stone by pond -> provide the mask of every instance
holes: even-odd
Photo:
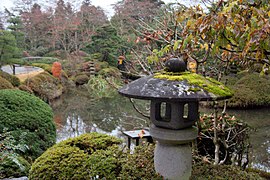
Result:
[[[149,126],[148,121],[133,109],[132,105],[127,98],[121,97],[116,93],[114,98],[108,98],[96,99],[90,95],[86,90],[76,90],[65,94],[59,99],[52,104],[51,104],[54,110],[54,117],[57,124],[57,140],[58,142],[66,139],[70,137],[74,137],[87,132],[99,132],[108,134],[123,138],[124,138],[122,131],[136,129]],[[227,112],[248,123],[253,129],[250,136],[251,145],[250,152],[251,150],[250,159],[252,166],[265,171],[270,172],[270,120],[270,113],[269,108],[261,108],[263,109],[243,110],[230,110]],[[136,103],[142,110],[144,106],[149,104],[137,100]],[[209,112],[209,109],[201,109],[201,112]]]

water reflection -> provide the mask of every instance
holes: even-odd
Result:
[[[133,109],[131,104],[127,98],[121,97],[116,93],[114,98],[110,99],[107,98],[103,99],[95,99],[89,95],[89,93],[85,90],[81,90],[79,91],[75,91],[64,94],[63,96],[52,104],[54,111],[54,118],[57,125],[57,141],[61,141],[70,137],[74,137],[87,132],[99,132],[113,135],[119,137],[122,135],[121,131],[135,129],[139,129],[148,126],[149,122]],[[138,106],[143,106],[147,105],[146,102],[137,102]]]
[[[95,99],[84,89],[77,91],[73,91],[65,94],[59,99],[52,104],[55,116],[54,116],[57,127],[57,141],[61,141],[70,137],[74,137],[84,133],[93,132],[98,132],[113,135],[118,137],[122,137],[122,131],[126,130],[139,129],[149,126],[149,121],[145,118],[135,111],[128,99],[120,96],[116,93],[114,98]],[[250,136],[251,148],[250,161],[252,162],[252,166],[266,171],[270,172],[270,112],[268,107],[263,109],[243,110],[228,110],[229,113],[246,122],[253,128]],[[150,105],[145,101],[135,101],[141,110]],[[209,112],[209,109],[201,109],[201,112]]]

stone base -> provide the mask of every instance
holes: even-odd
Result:
[[[192,127],[184,129],[178,130],[174,130],[163,128],[157,127],[152,124],[150,128],[150,133],[153,139],[158,141],[155,149],[154,158],[155,171],[164,177],[164,179],[175,180],[187,180],[190,178],[192,169],[192,159],[191,142],[197,137],[198,133],[196,128]]]
[[[198,131],[197,128],[193,127],[183,129],[179,130],[175,130],[163,128],[158,127],[153,124],[151,124],[150,129],[150,133],[153,139],[154,139],[161,143],[170,144],[185,144],[191,142],[196,139],[198,135]]]
[[[163,144],[157,143],[155,150],[154,163],[156,172],[163,176],[165,178],[163,179],[176,180],[187,180],[190,178],[192,169],[192,157],[191,148],[189,144],[181,145],[175,145]]]

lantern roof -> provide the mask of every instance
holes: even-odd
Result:
[[[201,75],[187,71],[186,70],[186,66],[184,60],[174,58],[167,61],[166,65],[166,70],[155,74],[138,79],[128,84],[123,87],[118,91],[121,95],[133,98],[151,100],[153,99],[167,101],[187,101],[185,102],[194,101],[220,100],[229,98],[234,94],[231,90],[223,84],[209,77],[205,77]]]

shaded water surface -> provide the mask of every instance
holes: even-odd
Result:
[[[147,119],[135,111],[130,102],[127,98],[122,97],[116,93],[114,98],[110,98],[96,99],[89,94],[92,94],[82,89],[64,94],[60,99],[51,104],[54,110],[54,118],[57,125],[57,141],[59,141],[85,133],[92,132],[100,132],[120,137],[122,137],[122,131],[135,129],[139,129],[143,127],[147,127],[149,123]],[[228,112],[248,123],[252,128],[250,139],[252,145],[251,150],[250,161],[252,162],[252,166],[266,171],[270,172],[270,112],[269,108],[262,108],[264,109],[244,110],[229,110]],[[146,101],[136,101],[136,105],[142,110],[146,108],[144,107],[149,105]]]

